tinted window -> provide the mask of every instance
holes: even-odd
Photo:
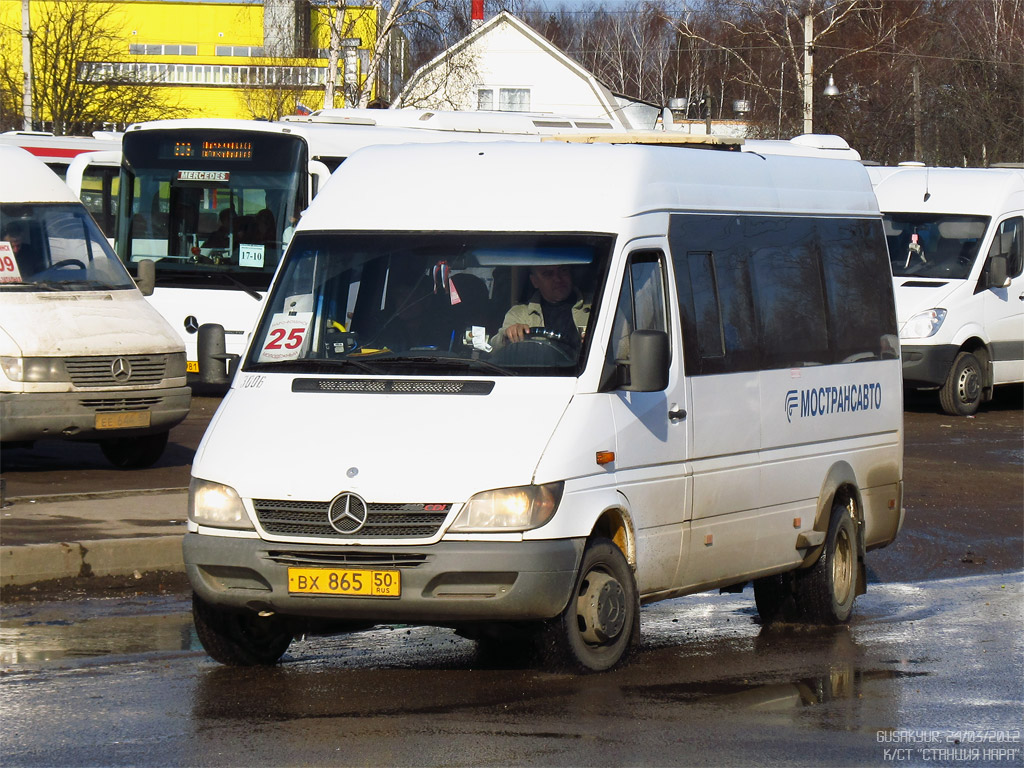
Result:
[[[896,325],[889,267],[880,221],[797,217],[679,215],[672,217],[670,236],[682,317],[687,372],[696,375],[825,364],[896,356]]]

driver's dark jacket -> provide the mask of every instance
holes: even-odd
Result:
[[[533,292],[528,303],[512,306],[504,317],[501,328],[497,334],[490,340],[490,344],[496,349],[501,347],[508,343],[504,333],[505,329],[516,324],[524,324],[530,327],[545,327],[539,292]],[[582,339],[588,323],[591,310],[591,305],[586,301],[578,290],[574,290],[577,300],[572,309],[573,320]]]

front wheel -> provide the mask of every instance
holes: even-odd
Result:
[[[542,652],[549,665],[580,671],[604,671],[616,665],[628,655],[639,635],[639,596],[632,570],[620,549],[610,540],[599,538],[590,541],[584,551],[574,591],[563,613],[546,623],[542,631]]]
[[[981,363],[975,355],[965,352],[958,354],[947,378],[939,392],[941,406],[946,414],[957,416],[968,416],[977,412],[983,397],[983,375]]]
[[[169,432],[164,432],[136,437],[114,438],[107,439],[100,442],[101,451],[111,464],[120,469],[142,469],[153,465],[161,456],[168,442]]]
[[[192,613],[197,635],[204,649],[211,658],[222,664],[230,666],[269,666],[275,664],[285,652],[293,639],[292,629],[284,618],[276,615],[264,617],[250,611],[232,611],[219,608],[204,601],[193,593]]]
[[[848,507],[837,502],[833,508],[824,548],[818,560],[809,570],[796,572],[796,594],[801,620],[808,623],[821,624],[839,624],[847,622],[851,614],[855,596],[859,559],[855,524]]]

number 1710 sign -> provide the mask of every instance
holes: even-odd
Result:
[[[296,313],[278,313],[273,316],[271,326],[268,332],[259,356],[258,362],[286,361],[299,359],[305,347],[309,328],[313,312],[298,312]]]

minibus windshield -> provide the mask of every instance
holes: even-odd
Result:
[[[591,307],[605,277],[615,236],[605,234],[467,233],[341,233],[298,233],[290,247],[246,361],[246,369],[320,373],[410,375],[575,375],[581,367],[597,307]],[[517,333],[503,330],[514,325]]]
[[[113,252],[103,234],[81,204],[0,204],[0,290],[25,292],[130,289],[135,285],[125,268]]]
[[[966,279],[970,274],[989,222],[989,217],[951,214],[911,213],[884,213],[884,222],[893,275],[946,279]]]

